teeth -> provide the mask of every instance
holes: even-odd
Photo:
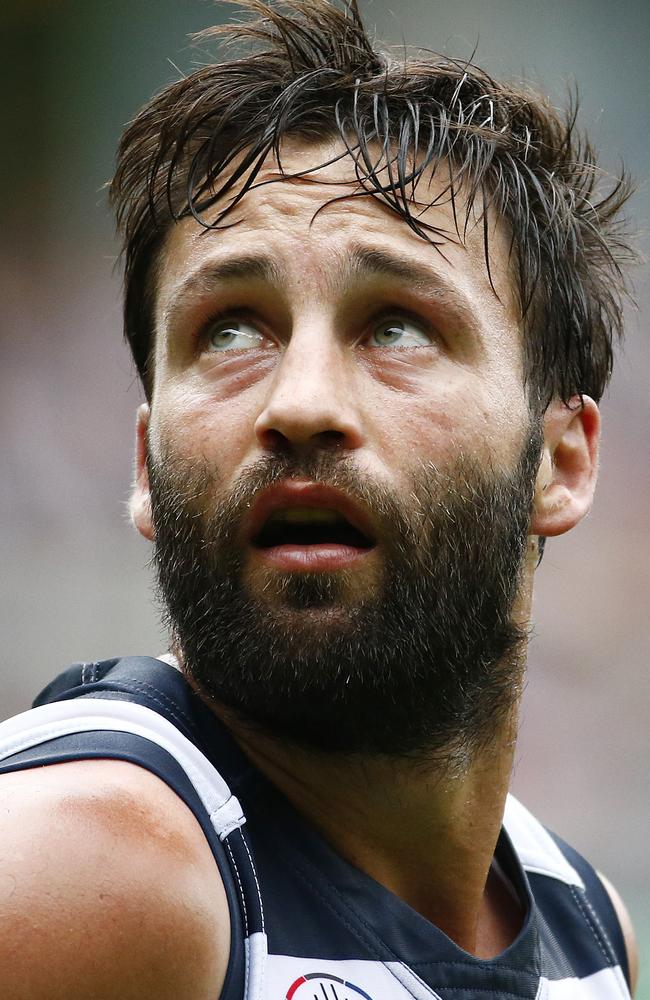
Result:
[[[339,513],[331,509],[308,507],[292,507],[274,511],[270,517],[268,522],[278,522],[294,524],[327,524],[340,523],[345,520]]]

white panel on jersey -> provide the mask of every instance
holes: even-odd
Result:
[[[359,960],[347,960],[335,961],[270,954],[267,960],[265,990],[261,996],[266,1000],[311,1000],[322,995],[331,1000],[440,1000],[439,996],[416,976],[408,967],[400,963]],[[605,969],[582,979],[575,977],[558,980],[541,979],[536,1000],[631,1000],[620,967]]]
[[[581,979],[575,978],[570,978],[559,980],[550,980],[542,979],[538,996],[539,1000],[630,1000],[630,995],[621,970],[618,966],[614,968],[608,968]]]
[[[337,961],[270,954],[267,959],[264,1000],[313,1000],[314,996],[335,1000],[440,1000],[439,996],[424,983],[406,966],[395,962],[388,963],[366,960],[345,960]]]
[[[193,744],[173,725],[157,713],[141,705],[115,699],[93,699],[63,701],[41,706],[18,715],[0,724],[0,760],[58,737],[91,731],[107,731],[128,733],[142,737],[156,744],[170,754],[185,772],[205,806],[215,830],[222,839],[237,826],[241,826],[245,820],[240,805],[219,773],[197,747]]]
[[[244,994],[245,1000],[265,1000],[265,989],[267,954],[267,935],[261,932],[256,932],[245,939],[245,987]]]
[[[566,859],[553,839],[538,820],[512,795],[508,795],[506,804],[503,824],[512,841],[524,869],[530,872],[549,876],[570,885],[584,889],[584,884],[579,874]]]

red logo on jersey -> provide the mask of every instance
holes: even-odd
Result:
[[[358,1000],[360,996],[366,1000],[374,1000],[366,992],[359,987],[339,977],[326,973],[315,972],[304,974],[294,981],[287,992],[285,1000]]]

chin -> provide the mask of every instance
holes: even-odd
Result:
[[[312,619],[314,611],[326,620],[343,622],[355,616],[362,607],[375,602],[380,598],[381,585],[376,573],[343,571],[314,573],[278,573],[272,570],[265,569],[261,572],[249,573],[243,583],[251,601],[258,604],[261,609],[274,614],[293,613],[292,618],[299,626],[301,616],[308,615]]]

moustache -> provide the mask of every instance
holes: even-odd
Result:
[[[217,470],[195,458],[187,462],[177,456],[165,455],[165,451],[157,464],[149,463],[149,474],[154,483],[160,478],[159,470],[165,469],[165,490],[173,483],[174,496],[168,496],[167,510],[185,510],[194,514],[197,526],[201,522],[205,528],[205,544],[218,537],[221,544],[235,546],[242,541],[243,526],[260,496],[268,489],[287,480],[304,480],[331,488],[345,495],[354,504],[366,510],[383,541],[388,544],[411,545],[419,538],[426,519],[426,506],[413,490],[408,499],[417,507],[417,517],[406,517],[403,504],[392,490],[361,472],[346,455],[323,451],[302,456],[290,454],[264,456],[244,468],[234,485],[226,490]],[[437,478],[452,479],[435,469]]]

